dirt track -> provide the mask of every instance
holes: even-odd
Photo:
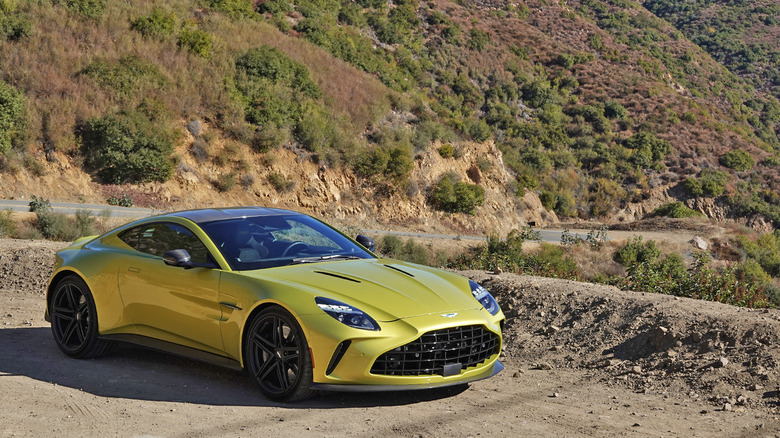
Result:
[[[133,347],[120,347],[109,357],[87,361],[70,360],[60,353],[43,318],[42,290],[55,250],[62,244],[0,240],[0,379],[3,394],[0,436],[257,436],[263,434],[293,436],[779,436],[780,311],[754,311],[672,297],[622,292],[612,288],[539,278],[468,272],[497,296],[509,318],[506,332],[505,371],[495,378],[455,390],[400,393],[353,394],[327,393],[303,403],[282,406],[263,399],[240,373]]]

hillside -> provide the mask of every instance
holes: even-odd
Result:
[[[543,224],[572,219],[635,220],[676,199],[708,215],[751,223],[780,222],[777,125],[780,113],[772,94],[759,92],[638,2],[628,0],[551,2],[464,1],[272,0],[127,1],[121,2],[70,0],[47,2],[3,2],[0,8],[0,170],[0,197],[20,197],[35,194],[62,199],[99,201],[125,193],[137,204],[166,208],[243,203],[294,207],[330,216],[425,228],[504,232],[530,221]]]

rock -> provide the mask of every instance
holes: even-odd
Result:
[[[746,404],[747,400],[747,398],[743,395],[741,395],[737,397],[736,404],[740,406],[742,406]]]
[[[720,357],[713,365],[713,367],[718,368],[722,368],[728,365],[729,361],[728,359],[724,357]]]
[[[549,334],[553,334],[556,333],[561,330],[560,329],[559,327],[553,325],[549,325],[545,330],[545,333],[549,335]]]
[[[702,338],[702,334],[698,332],[695,332],[691,334],[691,338],[693,342],[697,343],[701,342]]]
[[[551,370],[553,369],[552,365],[546,362],[541,362],[537,364],[536,369],[541,370]]]
[[[664,327],[656,327],[649,332],[648,336],[648,340],[652,347],[658,351],[668,350],[673,344],[674,346],[676,340],[674,335],[670,332],[668,328]]]
[[[560,394],[558,392],[554,392],[552,395],[553,398],[555,398],[559,397]]]
[[[203,130],[202,124],[200,120],[195,119],[191,121],[187,124],[187,128],[189,132],[190,132],[192,136],[197,137],[201,135]]]
[[[751,391],[757,391],[763,389],[763,386],[759,384],[754,383],[752,384],[751,384],[749,388]]]
[[[707,243],[704,239],[699,236],[695,236],[689,243],[690,243],[696,248],[700,250],[706,251],[708,249],[708,245]]]
[[[642,367],[638,365],[631,367],[631,372],[635,374],[641,374],[642,372]]]
[[[723,411],[725,412],[729,412],[733,409],[731,404],[729,403],[725,403],[723,407]]]

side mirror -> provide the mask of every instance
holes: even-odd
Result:
[[[375,248],[375,244],[373,240],[370,238],[366,236],[362,235],[358,235],[355,240],[364,247],[370,251],[373,252]]]
[[[174,249],[166,252],[163,256],[163,260],[166,265],[184,268],[185,269],[189,269],[197,267],[208,268],[216,268],[217,266],[209,262],[204,263],[196,262],[192,262],[191,257],[187,250],[183,249]]]
[[[163,260],[166,265],[180,267],[187,269],[192,268],[191,256],[189,254],[185,249],[178,249],[167,251],[163,256]]]

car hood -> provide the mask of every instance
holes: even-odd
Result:
[[[254,271],[245,274],[268,280],[272,278],[304,287],[318,296],[330,297],[363,310],[376,319],[384,322],[423,315],[454,312],[481,307],[471,294],[468,280],[460,276],[444,271],[390,259],[367,259],[351,261],[339,261],[294,265],[270,269]]]

